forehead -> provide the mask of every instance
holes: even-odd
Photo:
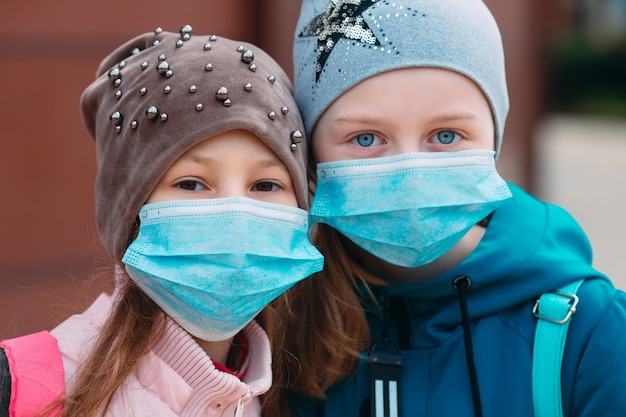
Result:
[[[186,151],[182,157],[198,155],[204,153],[208,154],[215,153],[223,153],[227,152],[236,157],[240,154],[247,153],[265,155],[270,155],[278,160],[280,160],[274,151],[270,148],[266,142],[254,133],[243,129],[236,129],[220,133],[205,139],[196,144]]]
[[[383,112],[390,115],[401,114],[409,111],[413,118],[417,114],[422,115],[448,108],[452,111],[456,108],[461,111],[464,107],[469,107],[475,110],[479,108],[491,118],[493,117],[490,104],[483,92],[472,80],[457,72],[436,68],[411,67],[389,71],[364,79],[342,94],[331,104],[321,116],[320,120],[329,114],[336,115],[359,112],[378,113]]]

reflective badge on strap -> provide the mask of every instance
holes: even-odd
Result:
[[[401,383],[401,377],[403,362],[403,358],[398,347],[394,344],[387,344],[396,348],[397,352],[375,352],[376,345],[375,344],[368,356],[368,360],[371,368],[371,417],[401,417],[400,403]]]

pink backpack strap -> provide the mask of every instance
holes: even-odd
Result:
[[[11,376],[11,396],[9,406],[9,417],[22,417],[36,415],[52,402],[65,394],[65,386],[63,364],[60,351],[56,339],[47,331],[40,332],[0,342],[0,346],[5,350]],[[63,409],[59,406],[50,416],[61,416]]]

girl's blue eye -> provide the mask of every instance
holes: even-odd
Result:
[[[373,145],[376,140],[376,136],[374,134],[370,133],[364,133],[357,135],[353,140],[360,146],[365,147],[369,147]]]
[[[200,191],[204,189],[204,187],[200,182],[193,180],[183,180],[176,184],[177,187],[184,190],[189,191]]]
[[[445,130],[437,133],[436,136],[437,140],[442,144],[449,144],[453,142],[457,139],[459,135],[455,132],[450,130]]]

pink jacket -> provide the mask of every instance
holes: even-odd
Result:
[[[261,415],[258,396],[268,390],[271,384],[271,353],[268,339],[264,330],[254,321],[247,325],[243,330],[250,344],[250,366],[242,381],[234,376],[217,370],[208,356],[188,333],[172,320],[168,321],[165,338],[141,360],[138,366],[121,386],[114,396],[107,417],[125,417],[131,415],[135,417],[216,416],[238,416],[248,417]],[[71,317],[50,332],[57,338],[63,361],[66,385],[69,392],[79,362],[89,350],[96,337],[99,328],[106,319],[111,309],[112,303],[110,296],[103,294],[83,313]]]

